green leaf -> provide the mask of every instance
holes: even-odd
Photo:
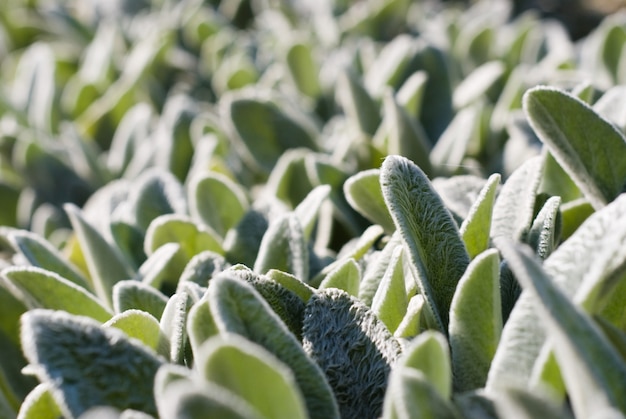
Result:
[[[64,310],[71,314],[87,316],[103,323],[111,318],[112,314],[98,299],[86,290],[53,272],[34,267],[14,267],[6,268],[2,273],[3,277],[25,294],[27,301],[34,307],[56,310]]]
[[[77,417],[92,407],[106,405],[122,409],[130,408],[156,415],[156,408],[153,393],[154,376],[163,361],[142,345],[134,343],[119,330],[104,328],[94,320],[82,317],[70,315],[64,312],[36,309],[28,312],[22,318],[22,343],[25,354],[39,380],[49,385],[63,415],[67,417]]]
[[[343,291],[334,288],[320,291],[312,297],[307,304],[303,329],[303,346],[308,355],[321,367],[335,393],[342,417],[351,417],[376,418],[382,411],[382,406],[391,366],[397,359],[402,351],[400,345],[383,324],[367,306]]]
[[[111,327],[121,330],[130,337],[137,339],[163,357],[168,357],[170,353],[170,345],[168,339],[160,327],[158,320],[151,314],[141,310],[134,309],[130,309],[118,314],[117,314],[102,326]]]
[[[386,86],[396,87],[404,74],[407,65],[411,57],[415,50],[415,39],[407,34],[403,34],[397,36],[384,45],[374,61],[369,67],[364,79],[365,86],[374,96],[379,97],[383,95]]]
[[[209,306],[207,295],[205,293],[205,296],[193,305],[189,311],[186,324],[188,337],[193,354],[198,354],[201,346],[205,341],[219,333]]]
[[[535,219],[528,234],[528,243],[535,251],[539,257],[543,259],[547,258],[558,244],[560,227],[559,222],[559,209],[561,202],[561,198],[557,196],[549,198],[544,205]]]
[[[235,334],[216,337],[204,343],[198,355],[198,369],[205,378],[230,391],[245,400],[257,411],[267,418],[277,418],[294,419],[308,417],[302,395],[292,372],[288,367],[263,347]]]
[[[185,281],[192,282],[206,288],[211,278],[230,267],[230,265],[222,255],[211,251],[203,251],[193,257],[186,266],[182,274],[181,273],[179,284]]]
[[[66,204],[64,208],[68,215],[86,262],[96,295],[108,308],[112,307],[112,288],[118,282],[132,277],[133,276],[129,268],[116,248],[112,247],[105,239],[84,217],[81,210],[72,204]]]
[[[489,233],[491,229],[493,208],[497,191],[501,176],[498,174],[492,174],[487,181],[476,200],[470,209],[467,218],[465,218],[460,228],[460,232],[469,254],[472,259],[484,251],[489,247]]]
[[[117,283],[113,289],[113,305],[115,313],[119,314],[130,309],[137,309],[145,311],[158,319],[161,318],[163,312],[167,304],[168,298],[158,290],[144,283],[134,280],[125,280]]]
[[[380,169],[371,169],[369,170],[361,171],[347,179],[343,187],[346,198],[349,204],[356,210],[374,223],[382,226],[388,234],[395,231],[395,226],[387,208],[383,197],[379,179],[380,175]]]
[[[424,91],[428,77],[427,73],[424,71],[418,70],[409,77],[408,78],[397,91],[396,98],[397,102],[404,107],[408,115],[416,117],[420,115],[423,104]]]
[[[306,240],[310,239],[319,217],[319,213],[323,203],[325,203],[331,192],[331,187],[328,185],[319,185],[312,189],[300,203],[296,207],[294,211],[303,229],[304,236]]]
[[[152,287],[156,289],[161,288],[164,282],[171,281],[170,274],[180,269],[180,252],[181,246],[177,243],[166,243],[161,246],[150,255],[139,268],[137,273],[134,279]],[[176,281],[179,278],[175,277]]]
[[[299,42],[295,42],[287,48],[286,59],[288,68],[298,90],[308,96],[314,98],[318,96],[321,92],[318,76],[319,69],[313,58],[312,49],[309,45]]]
[[[220,333],[236,333],[262,346],[291,368],[298,384],[304,396],[309,416],[313,418],[339,418],[337,404],[328,383],[319,367],[307,355],[300,344],[261,296],[249,284],[231,277],[224,273],[213,279],[207,294],[209,305],[214,322]]]
[[[555,343],[554,349],[576,416],[591,417],[593,413],[609,408],[616,408],[626,413],[626,404],[621,389],[626,388],[626,363],[597,325],[565,296],[553,283],[529,249],[503,240],[497,243],[503,255],[509,262],[516,276],[525,288],[531,290],[538,303],[537,308],[545,320],[544,324]]]
[[[42,383],[33,389],[24,400],[20,408],[17,418],[22,419],[57,419],[63,415],[57,403],[52,395],[52,386],[46,383]]]
[[[597,114],[594,110],[583,102],[560,90],[546,87],[537,87],[528,91],[524,96],[524,108],[531,124],[538,136],[548,147],[556,159],[567,172],[596,209],[603,207],[624,191],[626,175],[626,140],[623,134],[610,123]]]
[[[580,191],[572,179],[564,170],[547,149],[543,149],[543,154],[545,155],[544,172],[541,182],[540,191],[552,196],[560,196],[564,202],[574,201],[582,196]]]
[[[81,287],[89,289],[89,282],[76,268],[66,261],[62,254],[47,241],[41,237],[33,233],[23,230],[13,230],[8,234],[8,238],[16,250],[20,252],[28,261],[31,265],[54,272]]]
[[[400,323],[394,333],[394,337],[410,339],[416,336],[426,328],[426,316],[425,311],[428,310],[424,307],[426,303],[424,298],[420,293],[410,298],[407,307],[406,312]]]
[[[219,239],[214,232],[203,226],[194,223],[192,219],[187,216],[172,214],[168,214],[157,217],[150,225],[147,231],[144,244],[146,254],[151,255],[159,248],[168,243],[175,243],[181,246],[178,252],[173,256],[171,272],[175,272],[174,277],[178,278],[188,263],[194,256],[203,251],[212,251],[222,255],[224,252]]]
[[[179,181],[172,174],[161,169],[154,168],[145,171],[134,181],[128,198],[128,205],[132,212],[137,225],[142,231],[146,230],[153,220],[162,215],[169,214],[188,214],[187,202],[183,188]]]
[[[415,118],[408,115],[404,109],[397,103],[391,91],[386,91],[383,99],[384,119],[388,133],[387,145],[385,154],[394,154],[401,155],[410,159],[416,163],[425,173],[429,174],[434,173],[429,156],[431,151],[431,143],[423,128]]]
[[[293,208],[306,197],[313,187],[312,183],[307,172],[306,163],[306,157],[310,154],[310,150],[302,148],[286,150],[278,159],[275,165],[272,169],[264,189],[270,194],[282,201],[287,203],[289,207]]]
[[[345,71],[338,77],[336,90],[337,100],[343,109],[349,121],[362,132],[373,137],[381,122],[379,106],[366,90],[361,80],[358,80],[356,76],[349,71]]]
[[[265,273],[270,269],[278,269],[290,273],[299,278],[308,279],[309,273],[309,265],[308,246],[305,240],[303,231],[297,216],[293,213],[289,213],[281,216],[271,223],[261,242],[258,254],[254,266],[254,270],[259,273]]]
[[[211,228],[222,237],[232,228],[238,223],[248,209],[248,202],[244,190],[237,184],[229,179],[225,176],[218,173],[210,173],[200,176],[194,177],[189,186],[189,206],[190,212],[193,218],[202,222]]]
[[[469,262],[469,257],[454,221],[430,182],[421,170],[407,159],[397,156],[390,156],[385,159],[381,171],[380,182],[387,205],[407,249],[407,255],[413,275],[417,282],[421,293],[435,316],[438,327],[443,333],[447,332],[450,303],[458,282]]]
[[[498,345],[503,324],[500,300],[499,279],[499,256],[497,250],[490,249],[478,255],[471,263],[459,283],[451,305],[449,332],[455,383],[455,388],[459,391],[467,391],[484,387],[494,354]]]
[[[172,363],[184,364],[187,338],[187,332],[186,325],[188,314],[191,304],[189,296],[186,292],[181,291],[170,297],[160,319],[160,327],[168,339],[170,344],[169,359]]]
[[[224,241],[224,247],[226,251],[227,260],[231,263],[241,263],[247,266],[253,266],[257,257],[262,240],[268,228],[268,218],[262,211],[255,209],[250,209],[243,217],[234,230],[232,230]]]
[[[221,96],[220,105],[220,110],[235,143],[237,151],[248,165],[257,170],[268,172],[272,169],[281,154],[288,149],[301,147],[313,150],[318,150],[315,130],[306,123],[301,116],[297,115],[269,99],[243,92]]]
[[[584,197],[570,202],[564,203],[561,207],[562,223],[561,236],[561,240],[564,241],[574,234],[574,233],[588,217],[592,215],[595,211],[589,202]]]
[[[389,388],[385,401],[383,416],[382,414],[383,419],[393,419],[397,418],[416,419],[428,417],[446,419],[459,419],[461,416],[454,408],[451,402],[443,398],[422,372],[413,368],[405,367],[399,367],[393,371],[390,380]]]
[[[450,399],[452,392],[452,368],[450,360],[450,354],[446,338],[440,333],[433,331],[426,331],[414,339],[399,361],[398,368],[409,368],[417,370],[423,373],[428,382],[432,385],[442,399],[446,400]]]
[[[553,401],[536,392],[532,392],[525,389],[512,387],[503,389],[496,394],[494,400],[497,411],[501,417],[513,417],[523,419],[545,418],[547,419],[572,418],[571,414],[567,411],[559,406]],[[602,415],[597,417],[603,417]]]
[[[541,157],[535,157],[528,160],[513,173],[506,181],[502,187],[493,207],[492,222],[490,233],[492,239],[503,236],[519,240],[529,229],[533,220],[535,200],[543,169],[543,162]]]
[[[400,246],[396,246],[392,254],[389,263],[374,297],[371,306],[372,310],[376,315],[387,327],[390,332],[394,333],[403,319],[407,311],[408,304],[403,265],[403,248]]]
[[[264,417],[241,398],[217,385],[209,383],[198,383],[194,381],[184,380],[174,382],[166,386],[163,392],[157,395],[159,417],[170,418],[204,419],[210,417],[229,419],[264,419]]]
[[[453,104],[456,109],[461,109],[477,101],[488,94],[489,90],[497,84],[506,72],[506,66],[500,61],[490,61],[481,65],[472,71],[455,89],[453,95]]]
[[[372,255],[372,259],[368,264],[367,268],[364,273],[360,285],[358,298],[367,305],[371,306],[375,295],[386,272],[390,263],[392,255],[396,247],[402,246],[401,239],[398,232],[394,232],[384,246],[382,250],[377,252]]]
[[[593,105],[593,110],[608,121],[614,124],[624,132],[626,128],[626,111],[624,106],[626,103],[626,86],[622,85],[617,85],[609,88]]]
[[[350,258],[341,260],[343,261],[335,267],[331,272],[329,272],[321,283],[318,289],[336,288],[345,291],[349,294],[355,296],[358,294],[360,280],[361,278],[361,271],[358,265],[354,259]]]

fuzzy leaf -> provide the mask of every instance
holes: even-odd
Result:
[[[426,331],[413,340],[399,361],[398,368],[410,368],[420,371],[437,392],[443,400],[449,400],[452,394],[452,368],[450,358],[450,353],[447,341],[443,335],[434,331]]]
[[[118,314],[130,309],[137,309],[142,310],[150,314],[156,318],[161,318],[163,312],[166,306],[168,300],[166,296],[154,288],[141,282],[133,280],[119,281],[113,288],[113,303],[114,311]]]
[[[502,187],[493,207],[492,223],[490,233],[491,239],[502,236],[518,240],[530,228],[532,220],[537,191],[541,178],[543,165],[541,157],[535,157],[527,161],[514,172],[506,181]]]
[[[320,87],[318,77],[318,69],[313,57],[312,51],[310,46],[304,43],[293,43],[288,49],[286,55],[286,61],[292,77],[299,91],[310,97],[317,97],[320,93]]]
[[[407,254],[414,277],[417,281],[421,293],[435,316],[439,328],[443,333],[447,333],[450,303],[458,282],[469,262],[469,257],[454,221],[438,195],[425,175],[419,168],[407,159],[397,156],[386,157],[382,167],[380,179],[384,197],[407,250]]]
[[[241,263],[247,266],[253,266],[257,257],[262,240],[268,228],[268,221],[267,216],[260,211],[251,208],[243,217],[234,230],[232,230],[224,241],[224,247],[226,251],[227,260],[231,263]]]
[[[164,282],[172,279],[168,278],[171,272],[176,272],[179,268],[181,246],[177,243],[165,243],[153,252],[150,255],[139,268],[135,279],[143,283],[156,289],[160,288]]]
[[[207,286],[211,278],[230,267],[230,265],[223,256],[211,251],[203,251],[193,257],[186,266],[180,278],[179,285],[181,282],[188,281],[193,282],[203,287]]]
[[[397,92],[396,97],[397,102],[401,104],[409,115],[417,117],[420,113],[422,108],[425,86],[428,79],[428,76],[426,72],[418,70],[409,77],[402,85]]]
[[[349,120],[362,132],[370,136],[374,136],[381,122],[379,107],[378,105],[366,90],[362,83],[355,75],[348,71],[346,71],[338,78],[336,91],[337,101],[342,107]]]
[[[370,261],[364,273],[360,285],[358,298],[368,306],[372,305],[373,299],[387,270],[391,260],[391,257],[396,247],[402,246],[401,238],[398,232],[394,232],[391,237],[382,250],[374,254],[374,260]]]
[[[68,215],[86,262],[95,292],[99,299],[105,303],[108,307],[112,307],[112,288],[118,282],[132,277],[130,270],[116,248],[112,247],[98,231],[88,222],[84,218],[80,209],[72,204],[66,204],[64,207]]]
[[[297,383],[291,370],[263,347],[235,334],[216,337],[206,342],[202,347],[198,355],[198,368],[203,376],[208,380],[217,384],[244,399],[256,410],[266,418],[277,418],[294,419],[307,417],[304,400]]]
[[[352,417],[375,418],[380,415],[389,373],[392,365],[401,353],[401,347],[384,325],[367,306],[343,291],[336,289],[321,290],[310,299],[306,307],[303,331],[303,346],[308,355],[321,367],[335,393],[342,417]]]
[[[498,344],[503,325],[500,301],[499,278],[499,258],[497,250],[491,249],[480,254],[471,262],[459,283],[451,305],[449,331],[455,382],[455,388],[459,391],[466,391],[484,387],[490,366]]]
[[[272,269],[265,274],[268,278],[275,281],[298,296],[305,304],[315,292],[315,289],[304,283],[304,282],[292,275],[278,270]]]
[[[406,312],[393,335],[397,338],[412,338],[416,336],[424,329],[423,324],[426,324],[425,314],[426,308],[424,307],[425,303],[424,297],[420,294],[412,296],[408,303]]]
[[[200,384],[186,380],[179,380],[166,386],[163,392],[157,395],[157,401],[160,417],[169,418],[203,419],[210,417],[229,419],[264,419],[264,417],[241,398],[215,384],[207,383]]]
[[[431,149],[431,144],[423,128],[415,118],[410,117],[400,105],[396,101],[391,91],[387,91],[384,97],[383,103],[384,107],[384,121],[389,134],[387,143],[386,154],[394,154],[401,155],[413,161],[427,174],[433,173],[431,162],[429,156]]]
[[[306,168],[306,157],[310,154],[310,150],[300,148],[285,151],[279,158],[272,170],[265,186],[268,193],[285,202],[292,208],[302,201],[312,189],[313,187]]]
[[[94,406],[107,405],[121,409],[131,408],[156,415],[156,408],[153,393],[153,383],[156,372],[163,361],[142,345],[137,344],[128,339],[123,332],[114,329],[102,328],[100,324],[93,320],[56,311],[36,309],[28,312],[22,318],[22,343],[25,354],[40,381],[51,386],[52,393],[65,417],[77,417]]]
[[[554,156],[575,182],[596,209],[600,209],[624,191],[626,175],[626,138],[610,123],[604,119],[583,102],[560,90],[544,87],[537,87],[528,91],[524,96],[524,107],[530,122],[540,139],[547,145]]]
[[[189,189],[189,207],[192,217],[203,222],[222,237],[232,228],[238,223],[248,209],[248,203],[245,193],[239,185],[229,179],[225,176],[218,173],[210,173],[202,176],[195,177],[191,182]]]
[[[63,415],[57,403],[51,393],[52,387],[46,383],[37,385],[24,400],[16,419],[57,419]]]
[[[480,193],[478,197],[470,209],[467,217],[461,225],[460,232],[469,254],[472,259],[489,247],[489,232],[491,229],[493,208],[497,190],[501,176],[498,174],[492,174],[489,178]]]
[[[358,294],[359,285],[361,277],[361,271],[355,260],[351,258],[343,259],[341,263],[327,275],[320,285],[319,289],[335,288],[343,290],[349,294],[355,296]]]
[[[399,246],[394,248],[394,251],[374,297],[371,306],[372,310],[382,322],[386,325],[390,332],[394,333],[403,319],[407,311],[408,301],[406,290],[403,265],[403,248]]]
[[[180,364],[184,363],[185,352],[187,339],[187,328],[186,330],[187,315],[190,308],[189,295],[185,292],[178,292],[169,298],[160,320],[160,327],[163,331],[165,335],[169,340],[170,346],[169,358],[172,362]]]
[[[555,343],[554,348],[576,415],[582,417],[591,417],[593,413],[608,408],[616,408],[626,413],[626,404],[621,389],[626,388],[626,363],[597,325],[565,296],[553,283],[529,249],[503,240],[497,244],[519,280],[525,288],[531,290],[539,303],[537,308],[546,320],[544,324]]]
[[[348,178],[344,184],[344,193],[348,202],[353,208],[373,222],[382,226],[389,234],[395,230],[395,226],[387,208],[383,197],[379,179],[380,173],[380,169],[370,169],[358,173]]]
[[[271,223],[262,240],[257,258],[254,266],[254,270],[260,273],[264,273],[271,269],[277,269],[291,273],[297,277],[305,279],[308,278],[308,247],[305,241],[303,231],[296,215],[292,213],[284,215]]]
[[[547,258],[558,244],[560,226],[559,225],[559,209],[561,202],[561,197],[551,197],[546,202],[535,219],[528,234],[528,244],[534,249],[538,256],[543,259]]]
[[[14,248],[18,251],[34,266],[54,272],[81,287],[89,289],[89,285],[88,281],[78,270],[78,269],[67,262],[59,251],[54,248],[50,243],[41,237],[33,233],[23,230],[14,230],[9,233],[8,237]]]
[[[540,394],[519,388],[507,388],[496,395],[495,400],[496,409],[502,417],[513,417],[523,419],[527,419],[544,418],[548,419],[571,418],[571,414],[558,406],[554,401],[543,397]]]
[[[319,212],[322,205],[330,195],[331,191],[331,187],[328,185],[319,185],[310,191],[307,195],[296,207],[294,211],[303,229],[304,236],[306,240],[310,239],[314,228],[318,219]]]
[[[130,309],[116,315],[104,324],[105,327],[112,327],[121,330],[130,337],[137,339],[163,357],[169,356],[170,352],[170,346],[167,338],[161,329],[158,320],[150,314],[142,310]]]
[[[220,333],[236,333],[262,346],[291,368],[304,397],[310,418],[339,418],[336,402],[330,387],[319,367],[307,356],[301,345],[289,331],[284,324],[260,295],[251,286],[244,282],[233,278],[224,273],[213,279],[207,295],[210,309],[216,326]]]
[[[229,129],[233,134],[232,138],[237,144],[237,150],[245,161],[252,167],[268,172],[272,169],[281,154],[288,149],[301,147],[316,150],[315,133],[297,117],[291,114],[271,100],[258,98],[241,93],[223,96],[220,102],[220,108]]]
[[[35,307],[57,310],[64,310],[71,314],[87,316],[103,323],[111,318],[112,314],[96,297],[83,288],[51,271],[33,267],[19,267],[15,266],[3,270],[1,275],[26,295],[27,301]]]
[[[483,64],[475,69],[455,88],[453,96],[453,103],[456,109],[461,109],[467,106],[485,96],[488,92],[502,77],[506,71],[505,65],[499,61],[491,61]]]

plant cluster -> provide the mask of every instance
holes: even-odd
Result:
[[[465,9],[429,1],[125,0],[3,0],[0,13],[0,418],[326,418],[624,418],[626,414],[626,153],[626,15],[611,15],[586,38],[572,43],[561,24],[527,13],[513,18],[509,1],[482,0]]]

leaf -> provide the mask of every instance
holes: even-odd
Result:
[[[165,335],[169,340],[170,345],[169,360],[174,363],[184,364],[184,361],[187,338],[187,333],[186,324],[189,310],[191,305],[189,296],[186,292],[182,291],[170,297],[160,319],[160,327],[163,331]]]
[[[27,301],[35,307],[57,310],[64,310],[71,314],[87,316],[103,323],[111,318],[112,314],[98,299],[86,290],[53,272],[33,267],[19,267],[15,266],[2,270],[2,276],[26,295]]]
[[[548,419],[571,418],[571,414],[564,409],[559,407],[555,402],[547,398],[536,392],[531,392],[521,388],[506,388],[499,392],[494,399],[497,412],[503,417],[514,417],[524,419],[544,418]]]
[[[476,68],[455,88],[452,99],[455,109],[461,109],[474,103],[488,94],[490,90],[497,84],[506,72],[506,66],[500,61],[489,61]]]
[[[243,217],[236,227],[229,234],[225,239],[223,244],[226,251],[226,258],[231,263],[241,263],[247,266],[254,266],[262,240],[267,230],[269,225],[267,216],[261,210],[250,209]]]
[[[429,156],[431,150],[431,145],[430,140],[426,135],[423,128],[415,118],[409,116],[401,106],[396,101],[392,92],[387,90],[383,98],[384,122],[388,131],[388,137],[386,150],[386,154],[394,154],[401,155],[410,159],[416,163],[426,174],[434,173]]]
[[[403,248],[400,246],[396,246],[392,254],[387,268],[374,297],[371,306],[372,310],[376,315],[387,327],[391,334],[395,332],[407,312],[408,301],[405,283],[403,264]]]
[[[54,248],[48,241],[33,233],[23,230],[12,230],[8,235],[9,240],[17,251],[18,251],[34,266],[51,271],[83,288],[89,289],[89,285],[88,281],[78,270],[78,269],[67,262],[59,251]]]
[[[381,122],[379,106],[367,91],[363,85],[362,81],[349,71],[345,71],[338,77],[336,91],[337,101],[343,109],[349,121],[363,133],[373,137]]]
[[[331,192],[331,187],[328,185],[319,185],[312,189],[300,203],[296,207],[294,211],[303,229],[305,240],[310,240],[317,221],[319,217],[319,213],[322,206],[329,196]]]
[[[568,202],[573,201],[581,197],[581,192],[572,179],[564,170],[547,149],[543,149],[543,153],[545,156],[544,171],[539,190],[552,196],[560,196],[563,202]]]
[[[113,305],[115,313],[119,314],[130,309],[138,309],[146,312],[158,319],[161,318],[163,312],[167,304],[168,298],[156,289],[148,285],[138,281],[133,280],[119,281],[113,288]]]
[[[304,320],[303,333],[303,347],[306,352],[322,369],[337,398],[341,417],[351,417],[376,418],[382,411],[382,406],[391,366],[401,354],[401,347],[384,325],[364,304],[343,291],[336,289],[319,290],[307,303]]]
[[[561,202],[561,197],[550,197],[543,206],[533,223],[528,234],[528,244],[536,251],[537,255],[543,259],[547,258],[558,244],[560,227],[559,209]]]
[[[156,415],[156,408],[153,395],[153,383],[155,374],[163,361],[142,345],[134,343],[118,330],[103,328],[96,321],[62,312],[37,309],[28,312],[22,318],[22,343],[25,354],[39,380],[51,386],[52,392],[64,416],[69,417],[77,417],[89,409],[96,406],[107,405],[121,409],[130,408]]]
[[[343,187],[346,198],[349,204],[356,210],[374,223],[382,226],[388,234],[396,230],[384,200],[379,180],[380,174],[380,169],[371,169],[358,172],[346,180]]]
[[[157,403],[159,407],[159,416],[165,418],[178,418],[201,419],[209,417],[228,419],[263,419],[264,417],[241,398],[215,384],[205,383],[199,384],[195,382],[185,380],[174,382],[165,387],[164,391],[157,395]]]
[[[564,241],[574,234],[574,233],[588,217],[592,215],[595,211],[589,202],[584,197],[570,202],[564,203],[561,207],[562,222],[561,233],[561,240]]]
[[[322,372],[315,362],[308,357],[301,345],[289,331],[284,324],[260,295],[249,284],[231,277],[224,273],[213,279],[207,294],[210,310],[216,326],[220,333],[236,333],[262,346],[291,368],[304,397],[308,413],[311,418],[339,418],[337,405],[331,389]]]
[[[416,117],[420,115],[423,103],[423,99],[425,87],[428,77],[426,72],[418,70],[405,80],[397,92],[396,97],[397,102],[404,107],[408,115]]]
[[[367,305],[371,306],[376,293],[385,274],[390,264],[392,255],[396,248],[402,245],[400,236],[398,232],[394,232],[391,237],[385,245],[382,250],[374,254],[373,258],[368,265],[364,273],[360,284],[358,298]]]
[[[220,103],[220,111],[236,145],[236,149],[246,163],[254,169],[269,172],[275,164],[281,154],[288,149],[301,147],[313,150],[318,150],[314,130],[300,117],[280,106],[273,100],[254,96],[244,91],[222,96]]]
[[[409,300],[405,314],[394,333],[394,337],[399,338],[407,338],[407,339],[415,337],[425,329],[424,325],[426,324],[425,303],[424,297],[420,294],[416,294]]]
[[[417,370],[423,373],[426,379],[433,387],[442,399],[449,400],[452,394],[452,368],[450,360],[450,354],[446,338],[440,333],[433,331],[426,331],[414,339],[399,361],[398,368],[409,368]]]
[[[203,376],[208,380],[230,391],[248,402],[254,409],[267,418],[291,418],[295,419],[308,417],[303,398],[293,374],[291,370],[263,347],[237,335],[218,336],[204,343],[198,355],[198,368]]]
[[[489,247],[489,233],[491,229],[492,221],[493,208],[497,191],[501,176],[498,174],[492,174],[487,181],[476,200],[470,209],[467,218],[465,218],[460,228],[460,233],[462,237],[469,254],[470,258],[474,258]]]
[[[172,271],[177,272],[177,269],[180,269],[180,244],[176,243],[165,243],[153,252],[144,262],[140,267],[134,279],[154,288],[158,289],[162,286],[164,282],[173,280],[169,277]]]
[[[145,171],[137,177],[133,184],[128,199],[128,205],[132,212],[137,225],[142,231],[146,230],[153,220],[162,215],[167,214],[188,214],[187,202],[183,188],[179,181],[170,173],[161,169],[154,168]]]
[[[498,252],[494,249],[490,249],[478,255],[471,263],[459,283],[451,304],[450,315],[449,335],[456,390],[462,392],[484,387],[494,354],[498,345],[503,324],[500,300],[499,279],[499,266],[500,262]]]
[[[441,396],[421,371],[412,368],[404,367],[400,367],[394,370],[390,378],[389,390],[385,399],[384,411],[382,417],[385,419],[397,418],[416,419],[427,417],[446,419],[458,419],[460,415],[449,401],[441,397]]]
[[[211,228],[222,237],[232,228],[238,223],[248,209],[248,204],[246,195],[242,188],[237,184],[229,179],[225,176],[218,173],[209,173],[201,176],[194,177],[189,186],[189,206],[190,212],[193,218],[202,222]]]
[[[536,157],[528,160],[513,173],[506,181],[502,187],[493,207],[492,222],[490,233],[492,239],[503,236],[515,239],[521,238],[530,228],[534,213],[534,208],[538,186],[541,179],[543,163],[541,157]]]
[[[545,325],[555,343],[554,349],[576,416],[589,417],[595,412],[610,408],[616,408],[626,413],[626,403],[623,399],[621,389],[626,388],[626,363],[599,328],[593,321],[570,301],[553,283],[529,249],[506,241],[501,241],[497,244],[503,255],[509,262],[516,276],[525,288],[531,290],[538,302],[537,308],[545,320]]]
[[[601,208],[613,200],[624,190],[626,175],[626,140],[623,134],[584,103],[566,93],[553,88],[537,87],[528,91],[524,96],[524,109],[533,128],[539,137],[549,148],[554,157],[568,173],[596,209]]]
[[[407,34],[403,34],[397,36],[384,45],[374,61],[370,66],[364,78],[365,87],[376,97],[381,97],[387,85],[395,87],[403,75],[406,67],[414,51],[414,47],[415,39]]]
[[[286,59],[288,68],[296,86],[301,93],[313,98],[318,97],[321,92],[318,76],[319,69],[313,58],[312,49],[309,45],[299,42],[295,42],[287,48]]]
[[[108,308],[112,307],[112,289],[115,283],[132,277],[130,270],[119,253],[116,248],[112,247],[98,231],[88,222],[84,218],[80,209],[72,204],[66,204],[64,208],[70,220],[86,262],[95,292],[99,299],[105,303]]]
[[[181,246],[178,252],[173,256],[171,272],[177,272],[173,277],[178,278],[187,264],[194,256],[203,251],[212,251],[219,254],[223,254],[224,252],[219,239],[214,232],[202,226],[195,223],[187,216],[172,214],[168,214],[157,217],[150,225],[147,231],[144,244],[146,254],[151,255],[159,248],[165,244],[170,243],[175,243]]]
[[[129,309],[116,315],[104,324],[105,327],[112,327],[121,330],[130,337],[137,339],[163,357],[168,357],[170,353],[170,345],[168,339],[161,329],[158,320],[149,313],[141,310],[133,309]]]
[[[51,394],[52,386],[46,383],[37,385],[24,400],[16,419],[57,419],[63,415],[57,403]]]
[[[351,258],[346,259],[342,259],[342,262],[336,266],[336,268],[329,272],[321,283],[318,289],[336,288],[345,291],[349,294],[355,296],[358,294],[359,285],[361,276],[361,271],[355,260]]]
[[[270,269],[278,269],[290,273],[299,278],[307,279],[309,275],[308,251],[308,247],[304,237],[304,233],[296,215],[292,213],[288,213],[278,218],[270,224],[268,229],[263,237],[254,266],[254,271],[261,273],[265,273]]]
[[[593,110],[606,120],[614,124],[624,132],[626,128],[626,112],[624,108],[626,97],[626,86],[622,85],[617,85],[615,86],[611,86],[593,105]]]
[[[388,156],[383,163],[380,180],[386,203],[407,249],[407,254],[413,275],[416,280],[421,293],[435,316],[439,329],[446,334],[447,330],[450,303],[458,282],[469,262],[469,257],[453,219],[429,181],[421,170],[407,159],[397,156]]]

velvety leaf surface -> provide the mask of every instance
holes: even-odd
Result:
[[[369,169],[371,170],[362,171],[348,178],[344,184],[344,191],[347,200],[353,208],[373,222],[380,225],[389,233],[393,232],[395,228],[383,197],[379,179],[380,173],[380,169]]]
[[[103,328],[96,321],[62,312],[37,309],[29,311],[22,318],[22,344],[26,355],[39,379],[52,387],[55,398],[64,416],[77,417],[90,408],[101,405],[108,405],[121,409],[132,408],[156,415],[156,409],[152,389],[155,374],[163,361],[146,348],[129,340],[121,331]]]
[[[148,347],[152,349],[161,356],[168,357],[170,353],[170,347],[168,339],[160,328],[159,321],[153,316],[145,311],[134,309],[130,309],[116,315],[104,324],[105,327],[112,327],[121,330],[130,337],[138,340]]]
[[[265,417],[272,418],[296,419],[308,417],[306,411],[304,400],[297,383],[291,370],[263,347],[237,335],[227,335],[213,338],[205,343],[198,354],[198,369],[206,379],[223,387],[247,401],[251,406]]]
[[[63,415],[57,403],[51,393],[51,386],[46,383],[39,385],[32,390],[24,400],[17,416],[18,419],[57,419]]]
[[[336,288],[345,291],[350,295],[357,296],[361,277],[361,271],[358,265],[354,259],[350,258],[343,260],[334,270],[328,273],[328,274],[320,284],[319,289]]]
[[[120,313],[130,309],[139,309],[151,314],[156,318],[161,318],[163,312],[166,306],[168,300],[166,296],[154,288],[141,282],[133,280],[119,281],[113,288],[113,306],[116,313]]]
[[[30,267],[11,267],[2,271],[2,276],[26,295],[30,303],[35,307],[57,310],[64,310],[72,314],[90,317],[100,322],[104,322],[110,319],[112,314],[96,297],[83,288],[64,278],[55,273],[40,268]]]
[[[460,233],[466,246],[469,255],[472,259],[489,247],[489,233],[491,229],[493,208],[497,191],[501,176],[498,174],[492,174],[489,178],[480,193],[477,199],[469,210],[468,216],[464,220],[460,227]]]
[[[387,327],[391,334],[395,332],[407,312],[408,300],[406,289],[403,265],[403,247],[397,246],[394,251],[389,262],[389,265],[383,276],[372,302],[371,306],[372,310],[376,315]]]
[[[576,183],[597,210],[611,201],[624,190],[626,175],[626,139],[622,133],[583,102],[560,90],[546,87],[537,87],[528,91],[524,97],[524,108],[531,124],[543,142],[549,147],[551,152]]]
[[[401,347],[381,321],[362,303],[343,291],[336,289],[321,290],[307,302],[303,331],[303,347],[307,354],[320,366],[335,394],[342,417],[351,417],[376,418],[381,413],[388,378],[392,365],[401,353]]]
[[[382,167],[380,179],[384,197],[407,250],[407,256],[420,289],[437,320],[439,328],[446,334],[447,330],[450,303],[458,281],[469,263],[469,257],[452,217],[433,188],[430,182],[419,168],[407,159],[397,156],[386,157]]]

